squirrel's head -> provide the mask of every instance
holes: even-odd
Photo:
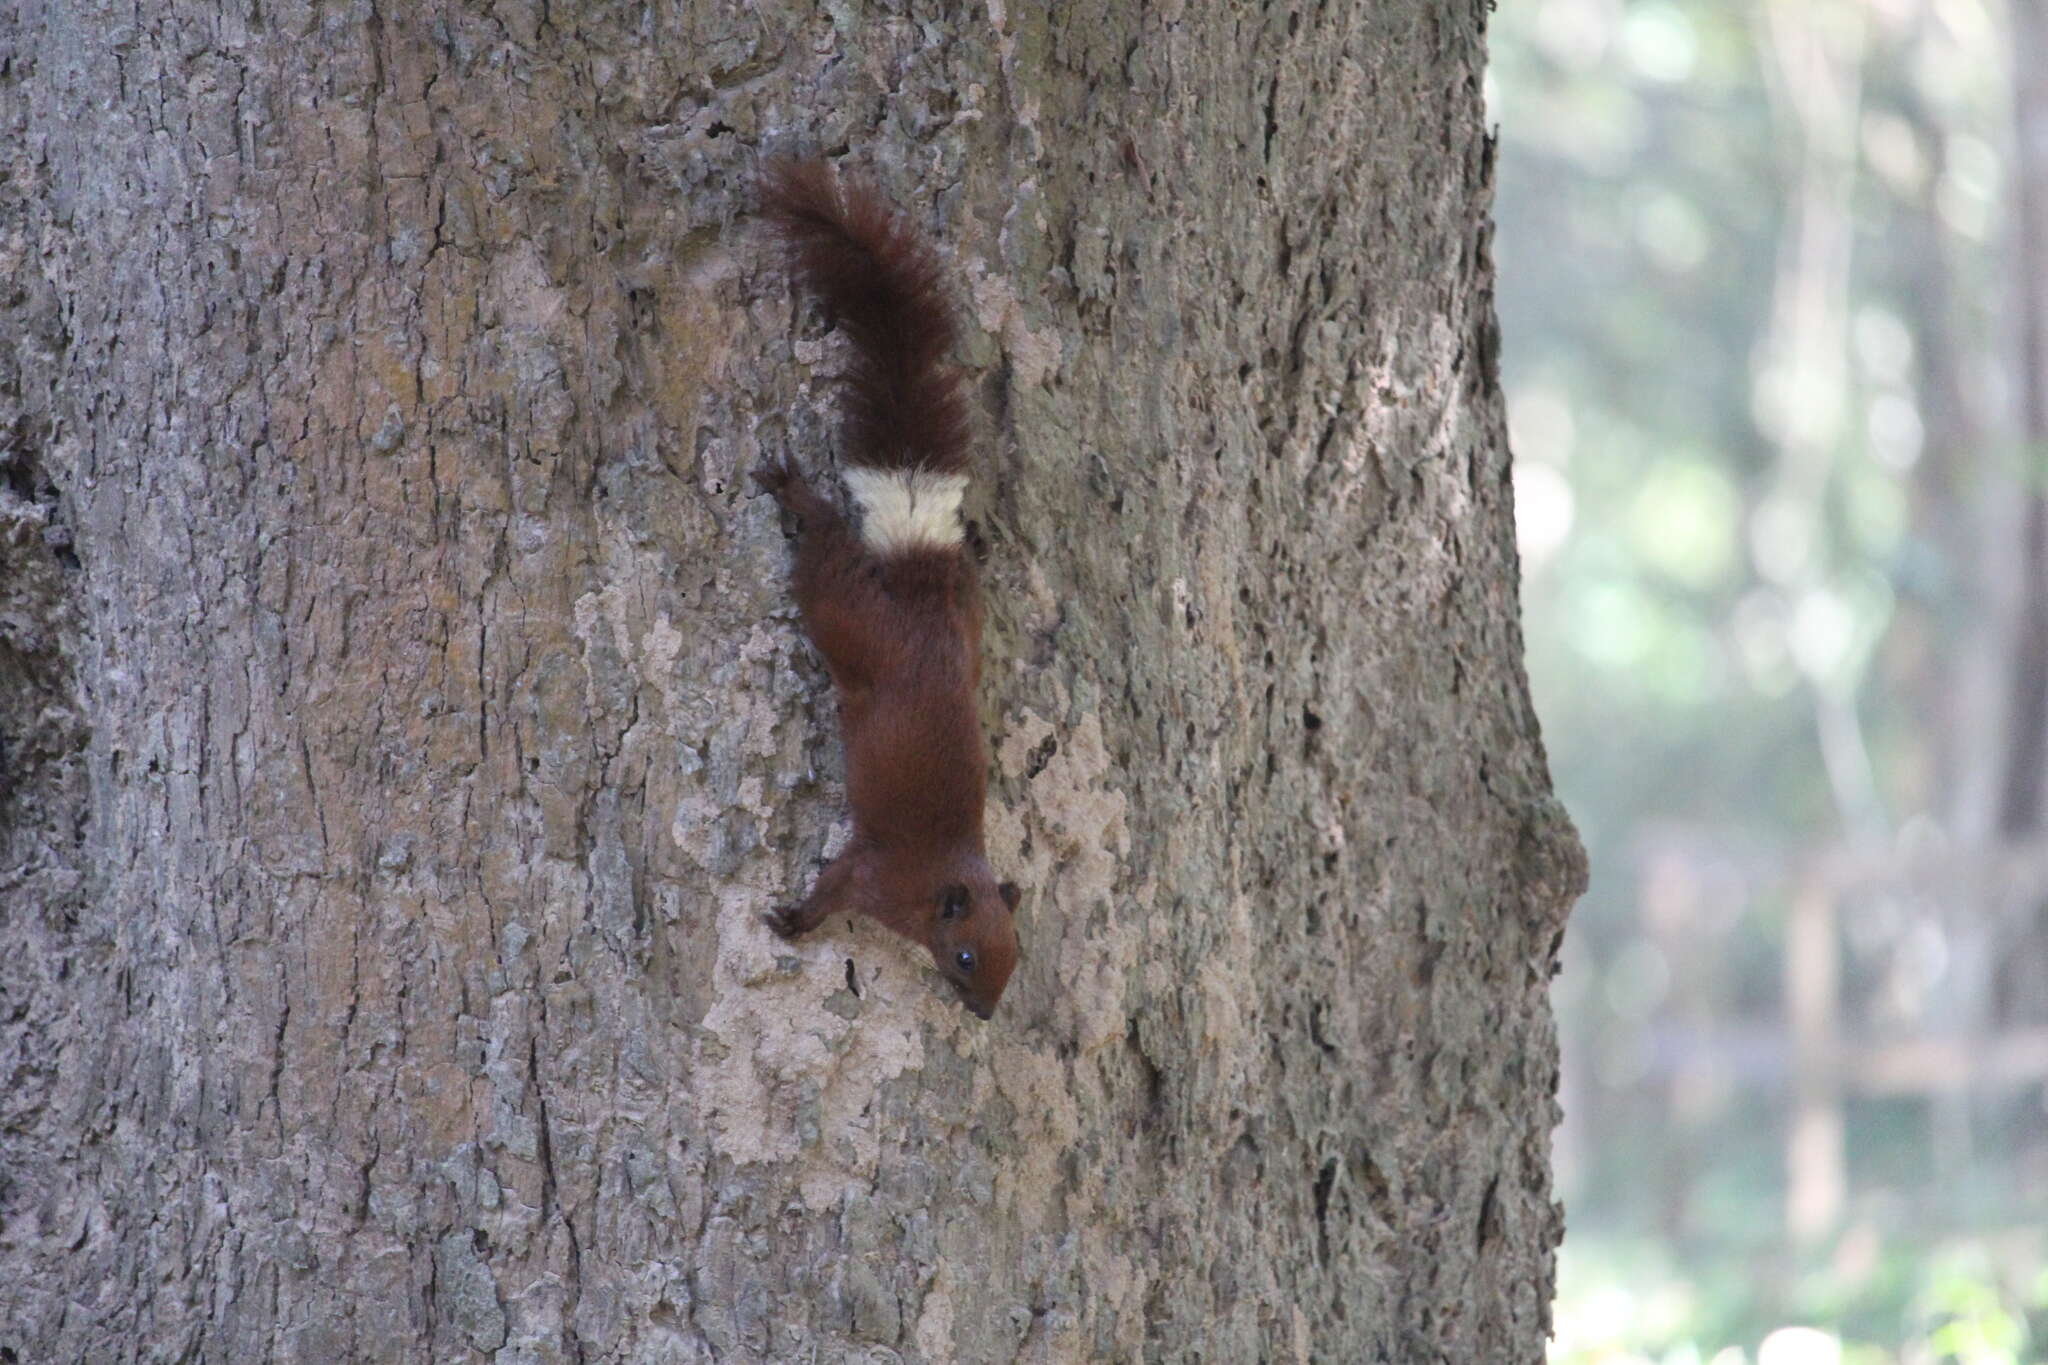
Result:
[[[997,883],[984,871],[968,880],[951,882],[937,889],[933,899],[928,943],[938,970],[953,986],[968,1010],[983,1020],[990,1019],[1018,959],[1018,940],[1013,917],[1021,895],[1015,883]]]

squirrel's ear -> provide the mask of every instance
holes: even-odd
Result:
[[[1002,882],[998,888],[999,895],[1008,911],[1014,914],[1021,899],[1021,892],[1018,886],[1012,882]]]

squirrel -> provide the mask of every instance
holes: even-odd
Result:
[[[764,917],[778,936],[795,939],[838,910],[864,914],[925,947],[969,1012],[990,1019],[1017,961],[1016,884],[997,881],[986,858],[983,829],[986,759],[976,710],[981,612],[976,568],[963,543],[960,507],[968,479],[969,415],[961,379],[949,362],[958,326],[941,286],[942,266],[929,244],[870,189],[841,181],[823,160],[775,164],[761,179],[761,208],[786,249],[794,277],[822,301],[852,348],[840,423],[844,483],[859,512],[858,532],[785,456],[767,459],[752,476],[798,523],[791,585],[808,635],[824,659],[838,696],[853,837],[800,903]]]

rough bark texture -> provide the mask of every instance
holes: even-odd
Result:
[[[0,722],[6,727],[0,995],[0,1361],[1539,1360],[1560,1221],[1546,1176],[1556,1063],[1545,989],[1581,860],[1549,789],[1524,683],[1486,235],[1491,150],[1480,125],[1485,0],[1320,4],[802,5],[27,2],[0,8],[1,433]],[[837,925],[792,950],[759,924],[844,832],[829,691],[788,607],[778,518],[744,475],[767,452],[825,469],[832,343],[747,231],[747,180],[765,153],[844,148],[939,235],[960,279],[987,438],[969,508],[987,542],[991,859],[1026,885],[1025,960],[993,1025],[961,1012],[911,952],[872,927]]]

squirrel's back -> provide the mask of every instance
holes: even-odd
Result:
[[[841,184],[829,163],[815,160],[777,164],[763,175],[762,209],[787,244],[794,273],[821,299],[851,347],[842,412],[842,453],[848,490],[861,509],[863,539],[878,555],[958,547],[962,539],[958,509],[966,487],[970,421],[961,379],[949,362],[959,328],[942,285],[943,269],[929,243],[865,186]]]

